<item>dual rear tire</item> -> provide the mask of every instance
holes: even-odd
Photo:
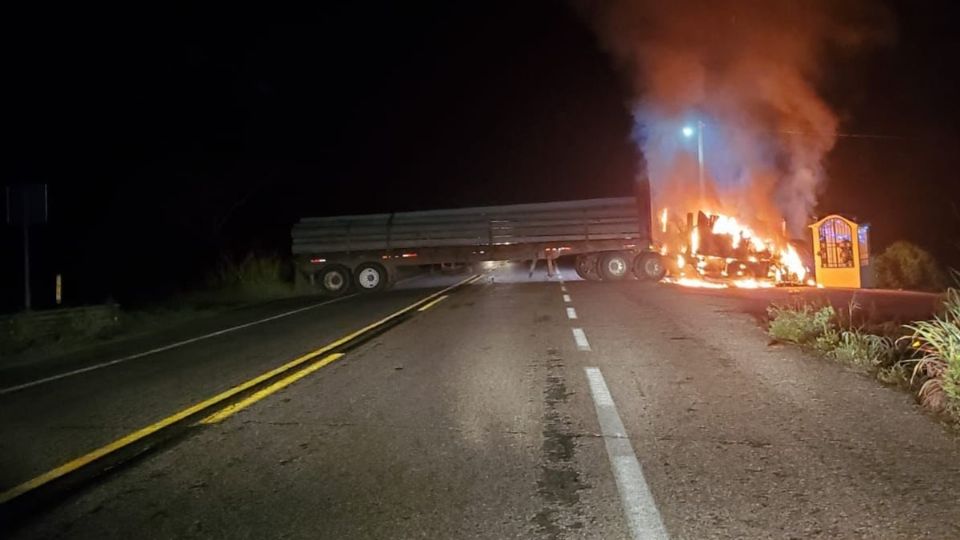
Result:
[[[631,269],[631,254],[624,252],[604,252],[599,259],[599,272],[603,281],[620,281],[625,279],[629,276]]]
[[[647,280],[659,281],[665,277],[667,269],[662,257],[659,253],[649,252],[643,252],[634,259],[633,271],[638,279]]]
[[[391,280],[387,270],[382,264],[367,262],[357,266],[353,272],[346,266],[339,264],[328,264],[317,273],[317,283],[323,291],[332,296],[341,296],[354,287],[360,292],[377,292],[386,288]]]
[[[346,293],[350,289],[351,281],[351,274],[348,267],[338,264],[328,264],[321,269],[316,275],[316,282],[323,291],[329,295],[334,296],[340,296]]]
[[[620,281],[628,278],[631,271],[637,279],[659,281],[666,275],[666,268],[660,255],[653,252],[644,252],[635,256],[630,252],[611,251],[597,254],[585,254],[577,257],[575,263],[575,271],[582,279],[590,281]]]
[[[390,277],[385,267],[377,263],[369,262],[361,264],[354,269],[354,283],[358,290],[362,292],[377,292],[385,289],[390,281]]]
[[[598,270],[599,258],[597,254],[585,254],[583,255],[577,255],[575,262],[575,271],[580,278],[589,281],[600,281],[601,277]]]

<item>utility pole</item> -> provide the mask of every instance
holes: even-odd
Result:
[[[22,227],[24,286],[24,306],[26,310],[32,309],[30,250],[30,225],[44,223],[48,220],[48,192],[46,184],[16,184],[6,188],[7,222]]]
[[[30,276],[30,261],[29,238],[29,207],[27,199],[29,195],[27,191],[23,191],[24,217],[22,226],[23,230],[23,245],[24,277],[24,305],[26,310],[31,310],[32,306]]]
[[[689,138],[693,137],[695,130],[697,137],[698,178],[699,195],[701,208],[705,200],[705,190],[706,192],[704,173],[703,131],[705,126],[703,120],[698,120],[695,127],[688,125],[684,126],[681,131],[684,137]]]
[[[705,200],[704,160],[703,147],[703,135],[704,123],[698,119],[697,129],[698,139],[698,154],[699,176],[699,186],[701,205],[702,208]]]

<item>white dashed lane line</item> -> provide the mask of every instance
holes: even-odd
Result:
[[[591,351],[591,348],[586,336],[582,328],[572,328],[572,331],[578,350],[583,351]]]
[[[643,472],[618,413],[611,394],[599,369],[594,366],[585,369],[601,430],[630,533],[630,538],[637,540],[670,540],[668,536],[655,502],[644,477]],[[583,328],[571,328],[578,350],[588,352],[592,350]],[[574,307],[566,307],[567,318],[576,321],[578,317]],[[570,294],[563,294],[564,303],[572,303]],[[561,291],[567,293],[567,288],[560,279]]]
[[[668,540],[668,536],[655,502],[644,477],[641,467],[637,459],[610,392],[598,367],[587,367],[585,369],[600,426],[630,532],[633,539]]]

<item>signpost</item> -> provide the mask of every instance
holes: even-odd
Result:
[[[23,242],[24,295],[24,303],[25,309],[30,310],[32,307],[30,277],[30,263],[29,234],[31,225],[45,223],[48,218],[48,189],[46,184],[19,184],[6,187],[7,223],[22,226]]]

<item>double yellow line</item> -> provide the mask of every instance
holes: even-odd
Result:
[[[279,380],[235,403],[231,403],[200,420],[199,424],[211,424],[219,422],[241,410],[341,358],[343,353],[328,353],[392,322],[413,310],[424,311],[447,297],[449,292],[478,280],[482,275],[474,275],[447,288],[432,294],[377,321],[293,360],[156,422],[122,437],[110,443],[18,485],[0,494],[1,505],[48,484],[90,464],[141,441],[167,428],[220,406],[241,394],[261,385],[318,357],[324,358],[303,369]]]

